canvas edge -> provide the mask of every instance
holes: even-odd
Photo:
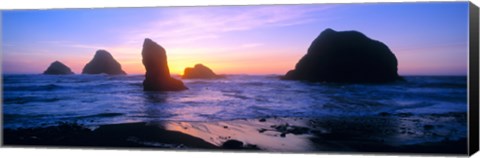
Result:
[[[469,79],[469,94],[468,120],[468,154],[471,156],[479,150],[479,8],[474,4],[470,1],[469,8]]]
[[[0,129],[0,147],[3,147],[4,145],[3,126],[4,117],[3,112],[3,74],[3,35],[3,10],[0,10],[0,61],[0,73],[1,71],[2,75],[0,75],[0,83],[2,86],[0,86],[0,113],[1,120],[0,118],[0,125],[2,129],[1,131]]]

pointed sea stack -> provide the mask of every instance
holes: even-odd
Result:
[[[56,62],[51,63],[49,67],[43,73],[43,74],[54,75],[65,75],[74,74],[69,67],[58,61],[54,61]]]
[[[122,69],[120,63],[116,61],[110,53],[105,50],[98,50],[95,55],[93,59],[88,63],[87,63],[83,69],[82,74],[100,74],[104,73],[110,75],[126,75],[126,74]]]
[[[306,55],[302,57],[300,61],[296,65],[294,70],[290,70],[283,78],[289,80],[301,80],[313,82],[328,82],[351,83],[382,83],[395,81],[401,79],[397,72],[397,60],[395,56],[387,46],[381,42],[369,38],[360,32],[354,31],[348,31],[338,32],[331,29],[326,29],[311,44]]]
[[[193,68],[189,67],[184,69],[184,74],[182,77],[182,78],[187,79],[213,79],[220,78],[220,76],[216,75],[211,69],[201,64],[196,64]]]
[[[144,41],[142,53],[142,61],[145,67],[146,71],[145,79],[143,83],[144,91],[175,91],[184,90],[188,89],[183,83],[182,81],[172,78],[170,74],[168,66],[166,53],[165,49],[150,39],[146,38]]]

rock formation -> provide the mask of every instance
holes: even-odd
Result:
[[[68,67],[62,63],[58,61],[54,61],[56,62],[51,63],[49,67],[43,73],[43,74],[54,75],[63,75],[74,74],[69,67]]]
[[[196,64],[192,69],[191,67],[185,68],[182,78],[187,79],[211,79],[220,78],[220,76],[216,75],[211,69],[201,64]]]
[[[166,53],[165,49],[150,39],[144,39],[142,54],[142,61],[145,67],[146,71],[145,79],[143,83],[144,91],[175,91],[188,89],[186,88],[182,81],[172,78],[170,74],[168,66]]]
[[[338,32],[331,29],[326,29],[314,40],[310,46],[306,55],[302,57],[296,65],[294,70],[290,70],[283,78],[289,80],[301,80],[315,82],[329,82],[352,83],[381,83],[394,81],[400,79],[397,73],[397,60],[395,56],[386,45],[381,42],[371,39],[359,32],[355,31],[350,31]]]
[[[87,63],[83,69],[82,74],[101,74],[103,73],[111,75],[125,75],[126,73],[122,70],[121,66],[113,57],[110,53],[105,50],[98,50],[94,56],[94,58],[88,63]]]

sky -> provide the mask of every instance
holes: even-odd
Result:
[[[150,38],[166,49],[170,71],[174,74],[182,74],[184,69],[201,63],[209,67],[218,74],[285,74],[288,70],[293,69],[300,58],[305,55],[310,44],[324,29],[331,28],[337,31],[357,30],[371,38],[385,43],[396,56],[399,63],[398,68],[399,75],[466,75],[468,63],[468,2],[446,2],[424,3],[385,3],[286,5],[230,6],[191,7],[122,8],[70,9],[28,10],[2,10],[2,70],[4,74],[40,74],[53,62],[57,60],[65,64],[78,74],[91,59],[98,49],[104,49],[110,52],[128,74],[141,74],[145,73],[141,58],[142,43],[145,38]]]

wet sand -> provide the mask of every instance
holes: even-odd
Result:
[[[55,126],[32,128],[4,129],[4,146],[47,146],[74,147],[137,148],[186,149],[215,150],[219,149],[265,151],[270,152],[300,152],[304,153],[317,152],[366,152],[448,154],[462,155],[467,153],[466,124],[466,113],[453,113],[438,115],[429,115],[417,116],[406,113],[393,114],[381,113],[376,116],[338,117],[330,116],[311,118],[297,118],[269,117],[253,119],[242,119],[226,121],[202,122],[175,121],[147,122],[117,124],[95,126],[84,126],[76,124],[64,123]]]

